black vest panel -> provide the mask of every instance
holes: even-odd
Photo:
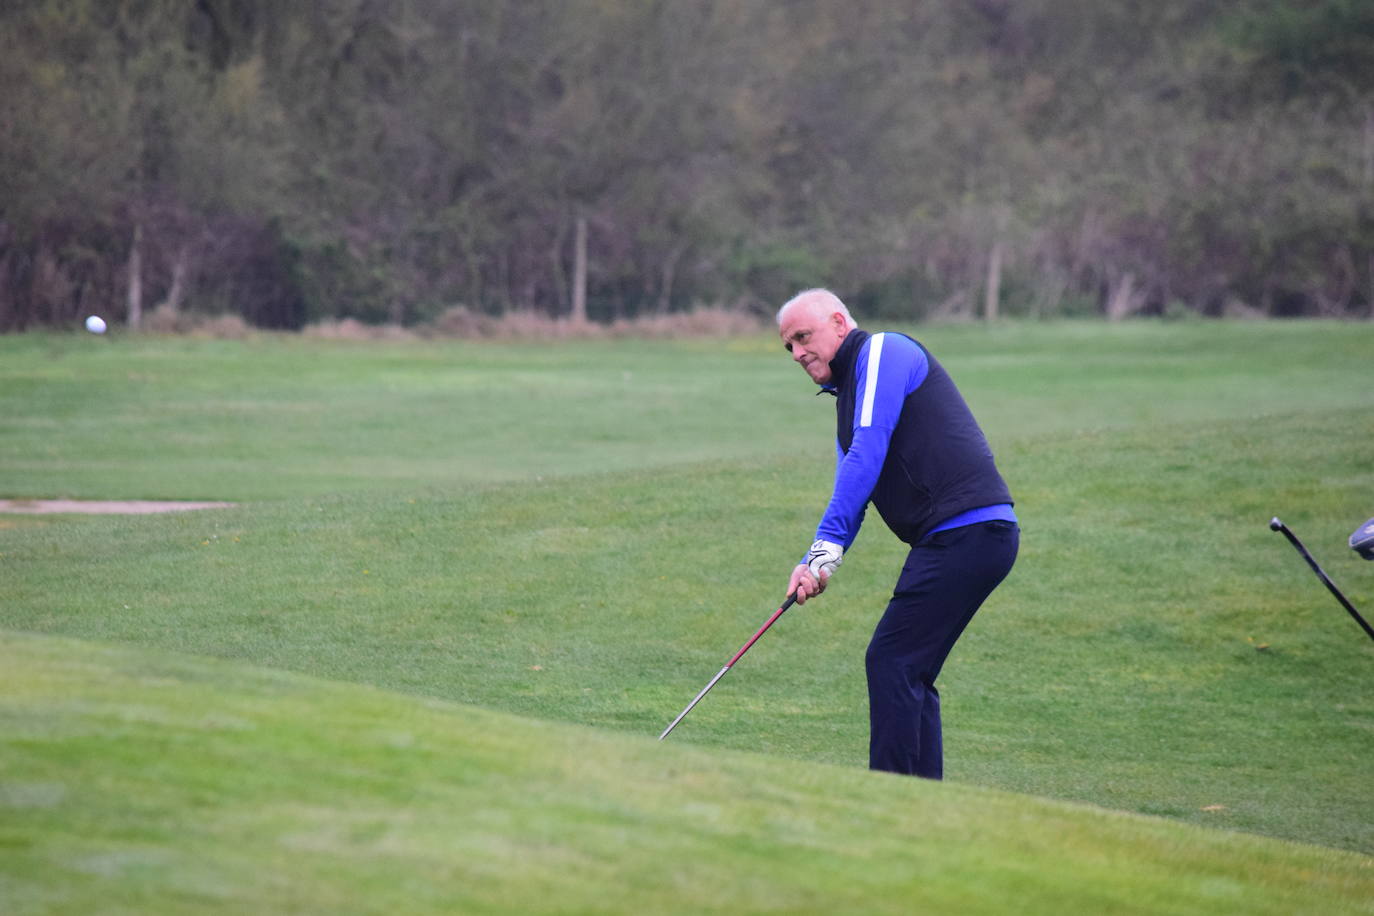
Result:
[[[877,483],[870,500],[890,529],[903,541],[914,545],[936,525],[956,515],[977,508],[1013,502],[1008,488],[996,467],[990,446],[953,380],[929,351],[917,341],[929,361],[929,372],[920,386],[906,397]],[[852,444],[856,397],[861,383],[855,373],[858,352],[871,334],[856,328],[846,336],[830,365],[837,402],[837,439],[846,454]]]

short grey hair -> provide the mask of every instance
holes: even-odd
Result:
[[[776,315],[776,323],[781,326],[784,315],[791,307],[800,303],[808,303],[814,300],[826,309],[827,314],[838,312],[842,314],[850,325],[856,324],[846,305],[837,295],[825,288],[811,288],[799,292],[786,302],[778,311]]]

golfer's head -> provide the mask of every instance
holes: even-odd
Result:
[[[856,325],[843,302],[830,291],[822,289],[811,289],[798,294],[781,307],[777,315],[780,336],[786,349],[817,384],[828,384],[831,380],[830,363],[845,337]]]

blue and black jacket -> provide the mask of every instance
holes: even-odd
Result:
[[[940,363],[913,338],[890,332],[872,334],[856,328],[848,333],[831,362],[831,383],[822,388],[837,397],[837,467],[833,495],[815,536],[848,548],[856,536],[870,501],[896,536],[912,546],[932,532],[997,519],[1015,522],[1010,491],[996,468],[990,447],[965,401]]]

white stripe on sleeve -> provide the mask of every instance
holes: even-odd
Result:
[[[870,340],[869,353],[866,377],[864,398],[862,406],[859,427],[865,427],[871,426],[873,409],[877,384],[881,354],[885,333],[879,333],[872,336]]]

